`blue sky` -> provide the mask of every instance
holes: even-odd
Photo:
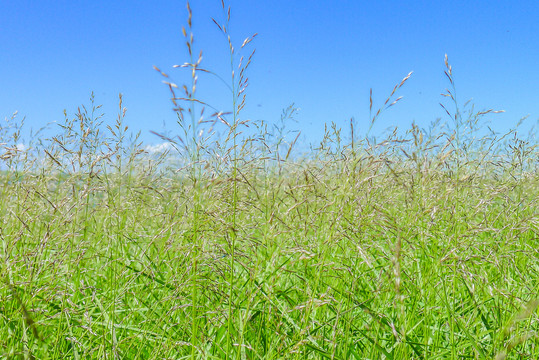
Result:
[[[454,73],[458,97],[462,103],[472,98],[477,110],[504,109],[505,113],[488,117],[494,130],[504,131],[516,125],[520,118],[530,115],[523,128],[537,124],[539,117],[539,7],[536,0],[512,1],[417,1],[413,2],[379,1],[327,1],[285,0],[261,1],[234,0],[225,2],[232,7],[230,32],[236,45],[255,32],[259,34],[248,49],[258,49],[249,72],[248,103],[241,118],[277,122],[282,110],[292,103],[301,109],[290,128],[302,130],[303,141],[317,141],[323,135],[324,123],[334,122],[347,130],[350,118],[354,117],[360,129],[366,130],[369,123],[369,89],[373,88],[374,106],[380,106],[395,84],[412,70],[412,77],[397,94],[405,98],[381,116],[374,131],[381,133],[385,128],[397,125],[404,130],[414,121],[423,128],[438,117],[449,121],[438,103],[447,101],[439,95],[450,85],[444,75],[444,55],[448,54]],[[179,83],[189,78],[179,69],[172,69],[172,65],[188,61],[181,30],[187,19],[185,1],[37,1],[21,0],[0,2],[0,117],[8,117],[18,109],[20,118],[25,116],[27,127],[36,129],[50,122],[63,120],[63,109],[71,118],[81,104],[88,106],[90,93],[95,92],[96,103],[102,104],[106,122],[113,123],[118,113],[118,93],[122,92],[127,110],[126,122],[132,130],[141,130],[143,140],[148,143],[161,142],[149,131],[176,130],[168,89],[152,66],[157,65]],[[220,0],[195,0],[191,3],[196,50],[203,50],[203,65],[229,79],[228,44],[210,18],[223,19]],[[200,95],[217,108],[230,111],[230,95],[223,85],[211,78],[201,76]]]

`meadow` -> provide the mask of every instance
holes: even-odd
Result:
[[[184,32],[190,58],[180,69],[192,73],[191,84],[177,85],[160,68],[176,111],[178,135],[155,134],[169,146],[161,153],[150,153],[127,126],[121,96],[116,120],[109,123],[93,100],[57,128],[57,134],[43,140],[38,135],[21,148],[22,124],[15,115],[0,126],[0,275],[0,357],[10,359],[184,359],[539,359],[539,227],[539,150],[536,134],[520,134],[518,127],[502,135],[488,130],[483,125],[496,111],[460,106],[454,94],[455,82],[447,56],[445,61],[448,89],[443,102],[449,121],[434,123],[432,127],[390,131],[381,139],[362,129],[371,127],[387,108],[398,103],[397,91],[408,81],[409,75],[397,84],[379,110],[371,104],[371,117],[362,127],[352,122],[345,130],[329,123],[323,140],[307,152],[297,150],[298,137],[284,126],[247,122],[243,114],[251,52],[243,58],[238,55],[250,48],[251,37],[235,48],[230,40],[231,70],[229,76],[231,112],[215,111],[195,94],[199,73],[208,73],[194,49],[190,16]],[[229,18],[223,3],[225,21],[215,23],[226,36]],[[292,106],[283,112],[282,125],[295,114]]]

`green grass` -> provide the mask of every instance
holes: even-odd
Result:
[[[14,117],[2,125],[0,143],[3,148],[0,177],[0,357],[28,359],[178,359],[182,358],[223,359],[539,359],[538,321],[539,277],[539,154],[536,137],[522,138],[515,129],[506,135],[484,134],[477,127],[492,111],[477,112],[457,107],[452,70],[446,61],[449,90],[451,128],[435,126],[427,132],[414,125],[406,132],[394,132],[375,142],[369,133],[360,137],[353,123],[348,133],[330,125],[321,144],[302,156],[293,148],[298,137],[286,135],[286,129],[270,133],[264,124],[252,124],[259,132],[246,133],[241,111],[246,84],[245,71],[232,73],[230,84],[233,111],[228,114],[216,112],[209,120],[199,121],[198,113],[204,105],[196,96],[196,74],[204,71],[193,51],[187,67],[194,79],[182,95],[169,79],[181,137],[160,136],[171,143],[173,150],[159,157],[145,152],[137,138],[128,138],[122,102],[116,124],[107,126],[94,103],[66,121],[52,139],[17,150],[21,125]],[[372,111],[371,125],[383,111],[396,102],[393,97],[409,76],[397,85],[379,111]],[[236,52],[230,51],[232,70],[238,66]],[[292,107],[283,112],[283,121],[295,113]],[[226,129],[221,137],[212,130],[213,125]],[[225,10],[224,35],[230,20]]]

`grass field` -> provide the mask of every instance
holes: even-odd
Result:
[[[452,70],[446,58],[448,124],[391,132],[382,140],[361,133],[352,122],[347,130],[328,125],[324,140],[305,154],[293,150],[298,137],[254,123],[245,134],[242,112],[249,56],[230,78],[232,111],[198,119],[204,105],[196,96],[196,75],[203,69],[193,48],[190,24],[185,31],[191,57],[185,66],[194,76],[184,89],[166,78],[178,116],[178,137],[159,136],[170,144],[168,153],[149,154],[136,138],[129,138],[122,102],[116,122],[107,126],[94,102],[66,121],[52,138],[19,149],[21,123],[14,117],[0,127],[2,150],[0,180],[0,357],[11,359],[181,359],[535,359],[539,358],[538,320],[539,290],[539,153],[537,138],[512,131],[506,134],[488,133],[479,126],[494,113],[457,107]],[[393,90],[380,111],[371,106],[372,117],[366,128],[398,100],[395,93],[408,80],[406,76]],[[238,66],[237,54],[231,51],[232,67]],[[283,121],[294,114],[293,107],[283,113]],[[219,25],[226,35],[228,19]],[[235,52],[249,48],[249,40]]]

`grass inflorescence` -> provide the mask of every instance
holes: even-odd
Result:
[[[232,99],[230,112],[219,111],[196,96],[198,75],[215,75],[202,66],[202,56],[195,49],[190,7],[187,29],[183,29],[190,58],[177,68],[190,70],[192,81],[183,87],[174,83],[169,75],[157,68],[169,86],[180,135],[156,134],[170,145],[161,155],[150,154],[128,129],[121,97],[116,122],[108,126],[91,96],[91,108],[81,107],[73,118],[67,117],[56,136],[21,147],[21,124],[14,115],[1,125],[0,218],[0,358],[150,359],[210,358],[275,359],[539,359],[538,321],[539,289],[539,154],[536,136],[522,137],[516,129],[502,135],[481,130],[484,119],[496,112],[458,107],[452,68],[445,57],[446,73],[450,83],[443,106],[450,118],[449,127],[436,123],[426,130],[414,125],[406,132],[394,130],[381,140],[369,136],[372,125],[383,111],[397,103],[396,93],[410,77],[410,73],[397,84],[379,111],[373,108],[371,91],[369,130],[363,137],[352,120],[349,130],[327,125],[324,139],[305,155],[293,150],[299,135],[287,133],[286,128],[242,120],[248,69],[254,53],[241,57],[253,37],[236,49],[228,33],[231,10],[222,3],[224,22],[214,21],[228,43],[232,72],[227,84]],[[283,112],[283,123],[297,111],[292,106]]]

